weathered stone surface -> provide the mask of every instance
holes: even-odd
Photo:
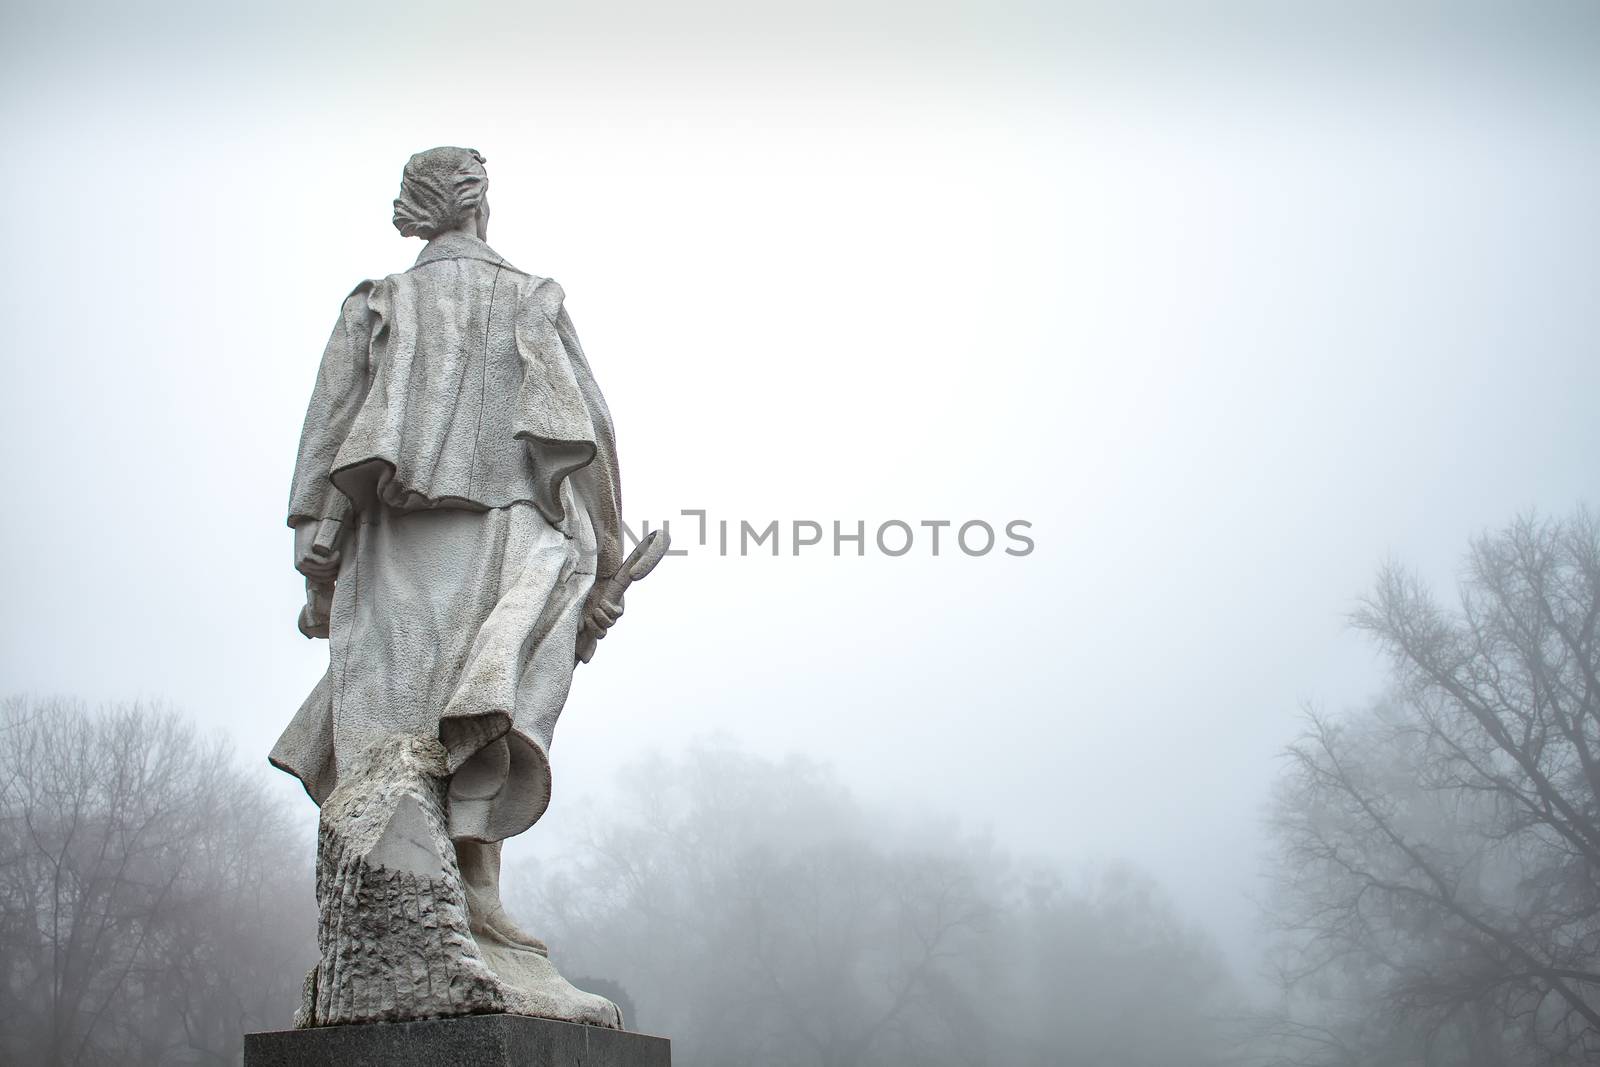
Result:
[[[513,1015],[480,1015],[464,1018],[250,1034],[245,1037],[244,1067],[671,1067],[670,1042],[666,1039],[616,1030]]]
[[[323,806],[319,824],[317,879],[319,961],[306,980],[305,999],[295,1025],[303,1027],[434,1018],[506,1010],[506,998],[470,932],[463,889],[444,815],[445,748],[437,740],[397,734],[373,749],[365,766],[342,782]]]

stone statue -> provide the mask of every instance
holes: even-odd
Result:
[[[575,670],[623,612],[623,590],[665,553],[665,537],[647,538],[624,560],[617,458],[611,418],[554,281],[521,272],[485,244],[490,215],[484,157],[474,150],[444,146],[417,154],[406,165],[392,220],[401,233],[427,242],[410,270],[358,285],[345,301],[325,351],[306,417],[288,506],[296,569],[308,579],[300,630],[329,640],[330,666],[273,750],[272,763],[299,778],[322,811],[318,849],[319,963],[309,976],[299,1025],[399,1020],[502,1011],[619,1028],[623,1020],[612,1002],[570,987],[550,963],[545,945],[508,916],[499,892],[501,843],[536,823],[550,800],[549,749]]]

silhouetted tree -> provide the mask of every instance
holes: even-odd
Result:
[[[1306,735],[1291,750],[1274,817],[1279,848],[1277,914],[1289,938],[1284,973],[1290,984],[1321,1005],[1310,1020],[1280,1018],[1278,1035],[1293,1063],[1583,1063],[1600,1053],[1600,649],[1600,532],[1591,513],[1580,511],[1564,521],[1525,520],[1472,543],[1456,608],[1443,608],[1414,576],[1390,566],[1355,619],[1391,655],[1397,676],[1394,695],[1364,714],[1343,722],[1313,715]]]

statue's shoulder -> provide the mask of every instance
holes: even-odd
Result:
[[[344,303],[348,305],[365,301],[368,297],[378,286],[388,282],[389,278],[382,279],[364,279],[353,287],[345,298]]]
[[[344,299],[341,306],[341,315],[348,321],[355,322],[367,318],[373,310],[371,306],[373,296],[379,286],[388,279],[377,280],[373,279],[365,279],[355,286]]]
[[[553,320],[559,315],[566,294],[560,284],[551,278],[507,267],[498,277],[497,286],[502,300],[508,292],[508,283],[514,287],[515,301],[524,313],[546,314]]]
[[[545,313],[554,319],[560,311],[565,297],[565,292],[561,285],[552,278],[535,275],[525,275],[523,279],[522,294],[525,303]]]

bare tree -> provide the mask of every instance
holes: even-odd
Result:
[[[311,958],[308,853],[283,815],[220,742],[197,740],[184,719],[136,704],[94,713],[65,701],[34,702],[15,698],[0,704],[0,1021],[0,1049],[15,1063],[66,1064],[236,1063],[243,1029],[287,1022],[305,961]]]
[[[1587,510],[1562,521],[1524,520],[1472,544],[1455,609],[1443,608],[1416,577],[1391,565],[1354,619],[1391,655],[1397,680],[1393,696],[1357,719],[1341,722],[1313,715],[1306,735],[1292,749],[1276,809],[1280,918],[1292,940],[1284,977],[1302,989],[1321,989],[1325,1006],[1345,997],[1343,1040],[1350,1041],[1353,1020],[1381,1004],[1386,1025],[1355,1045],[1387,1044],[1395,1062],[1484,1064],[1581,1062],[1600,1053],[1600,647],[1600,528]],[[1340,1063],[1335,1044],[1306,1040],[1298,1062]]]

